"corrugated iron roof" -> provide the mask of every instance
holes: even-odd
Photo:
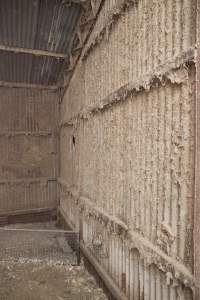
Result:
[[[57,53],[70,54],[76,29],[83,10],[81,5],[76,3],[68,3],[67,1],[59,0],[0,0],[0,45],[4,45],[10,47],[26,48],[31,49],[44,50]],[[16,53],[0,51],[0,80],[7,81],[42,84],[48,85],[55,84],[61,77],[60,73],[66,64],[65,60],[51,57],[35,56],[30,54]]]
[[[30,54],[22,54],[24,53],[17,54],[9,52],[0,51],[0,81],[6,81],[6,82],[10,81],[20,83],[18,82],[28,83],[50,85],[54,85],[60,81],[62,81],[62,76],[61,72],[66,64],[64,60],[60,60],[55,58],[43,56],[34,56]]]
[[[54,52],[67,53],[70,51],[71,39],[82,10],[81,6],[75,3],[68,4],[60,0],[5,0],[0,0],[0,44],[10,46],[45,50]]]

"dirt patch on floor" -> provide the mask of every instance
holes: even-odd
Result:
[[[102,290],[99,289],[94,279],[86,270],[83,266],[78,267],[68,266],[49,261],[49,263],[39,262],[35,261],[31,262],[0,262],[0,300],[52,300],[77,299],[88,300],[92,299],[97,300],[105,300],[107,299]]]

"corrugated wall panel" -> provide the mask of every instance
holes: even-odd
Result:
[[[82,64],[76,68],[74,73],[70,82],[70,85],[66,92],[65,96],[64,94],[64,99],[62,103],[61,116],[61,121],[63,121],[74,117],[83,109],[85,102],[85,93],[84,72],[84,65]]]
[[[83,52],[82,59],[75,71],[61,106],[61,171],[60,176],[61,208],[72,224],[77,227],[79,216],[85,246],[109,274],[130,300],[136,299],[161,300],[193,300],[193,229],[195,110],[195,98],[194,87],[195,79],[194,54],[196,25],[195,0],[185,1],[144,0],[138,1],[108,1],[104,4],[93,31]]]
[[[155,68],[167,62],[183,52],[188,51],[195,42],[195,0],[187,1],[159,1],[155,0],[147,1],[142,0],[131,6],[129,10],[122,14],[118,22],[114,24],[107,40],[105,37],[98,47],[95,47],[86,60],[85,74],[86,96],[85,94],[86,105],[97,104],[108,95],[122,86],[137,79],[147,73],[152,73]],[[101,21],[104,22],[104,17]]]
[[[147,1],[142,0],[126,9],[117,22],[113,24],[108,39],[106,34],[101,41],[99,37],[99,45],[95,46],[87,58],[78,67],[75,72],[69,88],[64,98],[67,99],[67,108],[68,118],[72,117],[81,109],[96,105],[98,106],[101,100],[128,83],[136,81],[141,77],[148,74],[154,74],[155,69],[166,64],[176,58],[189,51],[195,42],[195,0],[185,1],[159,1],[155,0]],[[117,2],[105,1],[105,5],[101,12],[96,25],[87,44],[89,45],[96,41],[99,33],[106,24],[107,16],[111,11],[114,15],[118,12],[117,8],[121,6],[124,1]]]
[[[58,116],[58,101],[56,100],[57,96],[53,93],[48,91],[42,91],[22,89],[19,88],[15,89],[0,88],[0,133],[4,132],[7,133],[18,132],[22,132],[26,131],[37,134],[42,132],[48,134],[46,133],[56,132],[57,128]]]
[[[0,169],[0,214],[18,210],[29,210],[35,208],[55,207],[57,202],[57,187],[56,180],[58,169],[58,95],[52,92],[17,88],[0,88],[0,154],[1,158]]]
[[[114,281],[124,292],[128,299],[169,300],[193,300],[193,289],[187,285],[187,280],[185,280],[186,287],[179,279],[180,274],[178,272],[173,274],[170,266],[168,272],[162,264],[154,263],[150,253],[141,254],[133,242],[131,246],[124,237],[125,236],[116,233],[107,227],[102,222],[88,214],[88,216],[83,219],[83,239],[85,244],[91,253],[110,275]],[[72,224],[77,228],[78,224],[76,201],[70,194],[65,191],[65,188],[61,188],[61,205],[63,210]]]
[[[63,163],[61,167],[60,174],[62,178],[66,178],[66,180],[70,187],[73,183],[73,162],[74,158],[73,142],[73,134],[72,127],[69,127],[65,129],[67,130],[62,130],[61,133],[60,148],[62,149],[60,158],[62,163]]]
[[[51,177],[55,178],[57,174],[56,165],[57,158],[55,148],[55,136],[35,136],[18,135],[16,136],[0,137],[0,155],[3,159],[0,163],[0,178],[5,179],[29,178],[46,177]]]
[[[33,209],[48,208],[56,207],[57,191],[57,186],[56,181],[48,180],[43,180],[39,180],[34,182],[34,180],[29,182],[25,181],[14,182],[0,183],[0,214],[5,214],[5,213],[9,214],[9,212],[25,211],[29,211]]]
[[[179,299],[184,300],[192,300],[192,290],[189,288],[184,288],[177,279],[170,278],[170,274],[163,272],[154,264],[148,262],[148,258],[141,257],[140,252],[135,248],[130,249],[132,250],[127,249],[127,245],[123,238],[111,233],[107,233],[102,225],[96,221],[89,219],[84,221],[84,231],[85,233],[84,238],[85,242],[90,249],[92,253],[110,274],[114,281],[122,288],[129,299],[137,299],[160,300],[160,299],[169,300]],[[103,239],[103,244],[98,249],[95,245],[95,239]],[[123,277],[126,273],[126,284],[124,287]]]
[[[193,185],[194,151],[194,95],[190,93],[193,80],[188,80],[186,84],[178,85],[168,84],[146,92],[131,96],[128,100],[116,105],[102,113],[98,113],[83,122],[75,129],[71,126],[61,130],[61,178],[67,178],[70,186],[76,186],[81,192],[82,196],[90,199],[95,205],[106,213],[117,217],[128,225],[130,229],[138,232],[156,244],[169,255],[177,257],[190,266],[192,262],[186,262],[185,255],[187,234],[191,235],[193,217],[192,213]],[[76,171],[73,165],[78,165],[81,172],[81,181],[78,186]],[[73,148],[81,149],[79,157]],[[73,134],[77,143],[73,146],[72,140]],[[187,254],[192,258],[192,252]]]

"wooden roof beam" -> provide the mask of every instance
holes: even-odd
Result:
[[[70,3],[68,4],[74,3],[82,5],[84,5],[89,2],[91,1],[89,0],[63,0],[64,3]]]
[[[13,47],[2,45],[0,45],[0,51],[5,51],[15,53],[20,53],[29,54],[37,56],[42,56],[53,57],[59,59],[67,59],[68,57],[68,55],[61,53],[57,53],[49,51],[44,50],[40,50],[32,49],[27,48]]]
[[[44,90],[57,90],[63,87],[60,85],[47,85],[33,84],[17,82],[12,82],[0,81],[0,87],[17,88],[25,88]]]

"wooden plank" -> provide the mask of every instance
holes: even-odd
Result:
[[[36,137],[45,136],[43,137],[47,136],[51,136],[56,135],[58,134],[56,132],[48,131],[36,131],[38,132],[30,131],[0,131],[0,137],[5,137],[22,136],[32,136]]]
[[[193,234],[194,242],[194,274],[197,286],[195,292],[195,299],[198,300],[200,299],[200,1],[197,1],[197,20],[196,24],[197,28],[197,52],[196,75],[196,94],[195,117],[195,192],[194,215],[194,236]]]
[[[0,87],[17,88],[24,88],[31,89],[48,90],[57,90],[63,86],[60,85],[45,85],[33,84],[25,83],[19,82],[21,83],[16,82],[12,82],[0,81]]]
[[[66,0],[68,1],[65,0],[66,2],[71,3],[75,3],[80,5],[84,7],[82,8],[86,8],[88,4],[89,4],[91,0]]]
[[[68,55],[61,53],[57,53],[49,51],[43,50],[33,49],[17,47],[13,47],[2,45],[0,45],[0,51],[12,52],[17,54],[20,53],[29,54],[37,56],[42,56],[53,57],[59,59],[67,59],[68,57]]]
[[[46,182],[55,181],[56,183],[57,179],[53,177],[38,177],[36,178],[28,178],[12,179],[2,179],[0,180],[0,184],[16,184],[33,183],[37,183]]]

